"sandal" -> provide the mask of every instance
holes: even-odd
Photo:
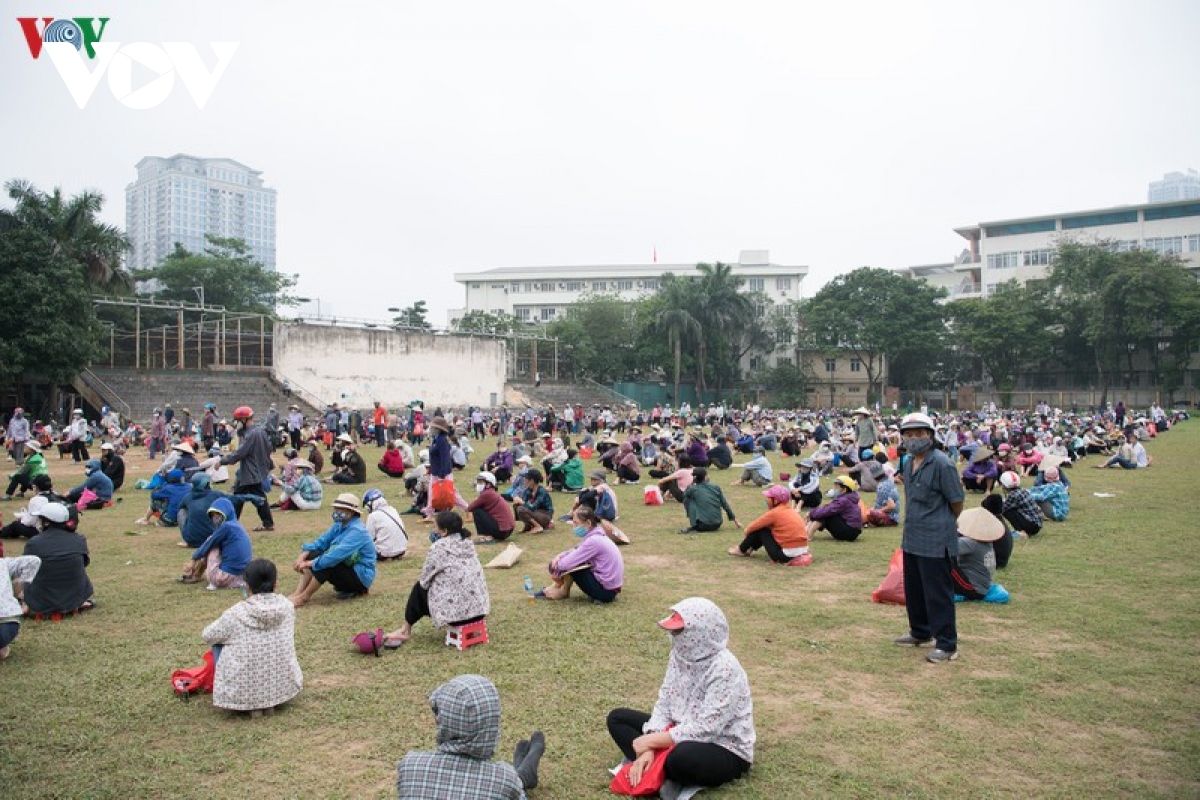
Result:
[[[253,528],[253,532],[269,532],[274,531],[274,526],[263,526],[261,525]]]
[[[179,576],[175,581],[182,584],[194,584],[199,583],[200,579],[190,574],[186,574]]]

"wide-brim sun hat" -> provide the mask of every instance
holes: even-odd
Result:
[[[40,443],[34,440],[26,440],[25,445],[26,449],[32,450],[36,453],[41,453],[42,449]]]
[[[991,542],[1001,539],[1006,533],[1004,524],[995,515],[983,508],[973,508],[962,512],[957,521],[959,531],[963,536],[979,542]]]
[[[337,437],[337,441],[349,444],[353,444],[354,442],[352,437],[349,434],[343,433]]]
[[[682,616],[677,611],[673,611],[671,615],[659,621],[657,624],[662,628],[669,631],[675,631],[682,630],[685,626],[685,622]]]
[[[360,502],[356,495],[349,493],[341,493],[332,504],[333,508],[352,512],[357,515],[361,515],[361,509]]]
[[[193,447],[187,442],[181,442],[172,446],[172,449],[185,453],[194,455],[195,451]]]
[[[445,433],[449,433],[451,431],[449,424],[445,418],[441,416],[436,416],[429,422],[429,426],[434,429],[439,430]]]
[[[931,431],[935,430],[935,426],[932,420],[928,415],[918,412],[914,412],[905,416],[901,421],[899,425],[899,431],[924,428]]]
[[[762,495],[769,500],[774,500],[780,503],[790,501],[791,497],[789,490],[785,486],[779,485],[772,485],[762,492]]]
[[[970,459],[970,463],[979,463],[990,459],[992,456],[991,452],[985,448],[981,447],[975,450]]]
[[[837,477],[834,481],[834,485],[840,485],[852,492],[857,491],[858,487],[856,482],[850,477],[844,475]]]
[[[851,411],[852,415],[860,415],[871,416],[872,412],[865,407],[861,406]]]

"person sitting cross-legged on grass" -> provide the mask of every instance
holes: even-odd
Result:
[[[26,613],[33,615],[71,614],[94,607],[93,587],[87,572],[90,556],[86,538],[70,526],[72,511],[60,502],[49,502],[37,512],[35,522],[40,532],[26,543],[23,554],[41,558],[41,565],[35,578],[24,587],[23,600]]]
[[[486,580],[470,532],[464,528],[462,518],[453,510],[438,512],[434,519],[435,528],[430,534],[431,544],[418,580],[411,589],[404,612],[404,625],[384,637],[384,646],[397,648],[411,637],[413,625],[427,615],[436,627],[459,626],[484,619],[490,610],[490,598]]]
[[[1004,524],[985,508],[965,510],[957,519],[958,532],[957,555],[951,571],[955,594],[969,600],[984,600],[992,586],[996,564],[993,542],[1008,537]]]
[[[595,602],[605,604],[615,601],[623,586],[624,569],[623,558],[618,547],[605,531],[593,509],[580,505],[572,512],[573,532],[583,540],[575,547],[556,555],[548,567],[554,583],[535,594],[536,597],[552,600],[562,600],[569,597],[572,586],[576,585]]]
[[[201,637],[212,646],[215,665],[213,706],[230,710],[255,712],[273,708],[292,699],[302,690],[303,675],[295,653],[294,634],[295,607],[284,597],[276,593],[277,571],[274,563],[266,559],[253,559],[246,567],[244,573],[247,597],[225,611],[219,618],[204,629]]]
[[[377,555],[374,544],[362,520],[359,500],[354,494],[342,493],[333,503],[331,516],[333,523],[325,533],[314,541],[302,545],[302,553],[293,565],[293,570],[301,574],[301,582],[289,598],[296,607],[304,605],[324,583],[329,582],[335,587],[339,601],[367,594],[375,577]]]
[[[708,480],[708,470],[703,467],[692,468],[693,481],[684,491],[682,500],[688,519],[688,527],[681,529],[679,533],[691,533],[715,531],[722,526],[722,511],[739,530],[743,526],[737,520],[734,512],[720,487]]]
[[[739,545],[728,549],[729,555],[746,557],[759,548],[764,548],[773,562],[793,566],[807,566],[813,562],[808,549],[809,538],[804,521],[792,505],[790,493],[784,485],[774,485],[763,491],[768,507],[768,511],[745,527],[745,537]]]
[[[743,776],[752,766],[756,737],[750,688],[745,671],[736,657],[728,649],[728,624],[722,610],[706,598],[692,597],[673,605],[671,615],[657,624],[671,633],[672,645],[666,674],[651,715],[627,708],[615,708],[607,717],[607,730],[626,760],[633,762],[628,773],[629,782],[635,789],[658,751],[673,747],[665,761],[665,778],[677,788],[721,785]]]
[[[458,676],[437,687],[430,695],[429,702],[437,722],[437,749],[433,751],[409,751],[398,765],[397,794],[401,800],[523,800],[526,792],[535,788],[538,782],[537,769],[545,748],[545,737],[540,731],[535,731],[529,740],[521,740],[516,746],[512,765],[491,761],[500,740],[501,706],[498,690],[488,679],[480,675],[469,674]]]
[[[807,532],[810,539],[819,531],[826,530],[837,541],[854,541],[861,535],[863,527],[862,513],[857,492],[857,484],[850,476],[843,475],[835,478],[833,489],[834,495],[830,502],[810,511],[808,515]]]

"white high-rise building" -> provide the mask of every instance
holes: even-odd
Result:
[[[261,173],[231,159],[202,158],[179,154],[168,158],[146,157],[137,163],[138,179],[126,187],[127,213],[126,228],[132,247],[126,265],[133,270],[154,268],[172,251],[177,242],[191,252],[201,253],[206,246],[206,235],[244,240],[253,258],[270,270],[276,269],[276,191],[263,185]]]
[[[1200,173],[1193,169],[1188,169],[1186,173],[1182,172],[1173,172],[1165,174],[1161,181],[1154,181],[1149,184],[1148,201],[1151,203],[1200,198]]]

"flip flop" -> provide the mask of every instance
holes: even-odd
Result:
[[[539,590],[532,595],[533,598],[538,599],[550,599],[546,595],[544,589],[543,590]]]
[[[405,639],[385,638],[382,643],[382,647],[388,649],[399,649],[409,640]]]
[[[270,532],[275,530],[274,526],[260,526],[253,528],[253,532]]]

